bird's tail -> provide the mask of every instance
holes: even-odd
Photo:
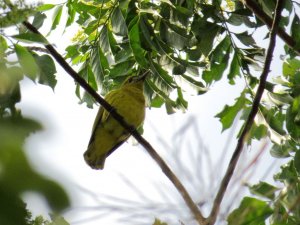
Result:
[[[106,157],[106,153],[104,156],[103,154],[101,155],[97,154],[100,153],[94,149],[95,147],[94,143],[91,143],[88,147],[88,148],[84,154],[84,158],[87,164],[93,169],[98,169],[102,170],[104,167]]]

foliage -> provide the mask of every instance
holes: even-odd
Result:
[[[35,54],[23,46],[16,43],[12,45],[8,44],[8,39],[4,33],[0,37],[0,169],[0,194],[1,198],[0,211],[0,224],[43,224],[37,220],[29,222],[28,213],[20,196],[27,191],[32,191],[41,194],[46,200],[52,210],[56,212],[60,212],[70,205],[69,198],[64,190],[57,182],[43,176],[31,166],[24,151],[24,143],[26,138],[33,133],[40,131],[42,128],[41,124],[34,120],[22,116],[20,110],[16,108],[16,104],[21,101],[21,92],[19,82],[24,78],[24,74],[32,80],[54,87],[56,81],[53,76],[55,72],[55,66],[52,58],[47,55],[39,55]],[[11,11],[1,2],[1,9],[6,17],[0,17],[0,23],[2,28],[17,24],[26,19],[27,17],[36,13],[36,9],[32,6],[25,5],[23,1],[19,1],[18,9]],[[7,59],[13,49],[16,56],[13,61]],[[29,38],[35,41],[38,39],[31,34]],[[21,34],[14,38],[23,38]]]
[[[158,219],[155,219],[154,223],[152,224],[155,225],[167,225],[167,224],[163,222]]]
[[[20,195],[26,191],[34,191],[43,195],[51,208],[55,211],[59,212],[69,205],[69,200],[62,187],[55,182],[44,177],[32,168],[25,155],[23,148],[25,138],[32,133],[41,129],[41,125],[35,121],[30,119],[24,118],[19,115],[11,116],[6,112],[6,114],[0,118],[0,160],[1,170],[0,189],[1,201],[0,220],[1,224],[24,224],[25,215],[26,215]]]
[[[169,0],[159,1],[133,0],[107,1],[69,0],[62,4],[46,4],[35,6],[20,4],[13,9],[9,8],[7,2],[0,3],[1,14],[0,24],[3,29],[0,34],[0,155],[0,165],[7,170],[1,178],[0,195],[6,196],[13,195],[13,201],[6,201],[7,206],[17,207],[21,204],[19,195],[26,190],[34,190],[42,193],[54,210],[61,210],[68,205],[67,197],[59,185],[43,177],[31,168],[22,149],[23,143],[27,135],[40,129],[40,125],[34,121],[22,117],[16,105],[21,99],[20,86],[19,82],[25,77],[54,89],[57,81],[55,76],[56,70],[53,58],[40,46],[47,43],[44,37],[30,32],[20,25],[25,18],[33,18],[33,25],[39,29],[47,18],[47,11],[54,11],[50,32],[54,32],[58,26],[70,27],[76,25],[80,28],[72,43],[66,49],[66,58],[79,68],[78,73],[95,89],[103,94],[117,86],[129,75],[151,72],[151,77],[147,81],[145,88],[149,106],[158,108],[165,104],[168,113],[172,113],[177,109],[187,110],[188,103],[185,98],[188,91],[192,90],[197,94],[205,94],[211,85],[225,78],[234,88],[238,79],[243,78],[245,87],[232,105],[227,105],[216,116],[220,121],[224,130],[229,129],[237,119],[245,120],[250,112],[259,81],[259,76],[265,51],[253,36],[265,26],[262,20],[240,1],[236,0],[186,1]],[[271,156],[278,158],[288,158],[289,162],[281,167],[281,171],[274,176],[275,181],[282,182],[282,188],[263,182],[250,188],[253,194],[263,199],[245,197],[238,208],[228,216],[228,224],[265,224],[266,219],[270,219],[273,224],[299,224],[300,216],[299,199],[300,147],[300,60],[298,55],[300,39],[299,4],[295,1],[285,0],[284,8],[287,13],[281,19],[280,29],[284,31],[290,29],[290,37],[295,43],[294,48],[285,45],[285,53],[282,57],[282,74],[274,75],[267,81],[264,98],[260,104],[257,116],[248,136],[247,143],[267,137],[272,141]],[[274,1],[260,0],[256,2],[267,16],[272,17],[275,7]],[[75,94],[91,108],[95,101],[76,83]],[[5,28],[17,26],[17,33],[7,35]],[[26,182],[19,178],[21,170],[29,176]],[[21,206],[19,219],[23,218],[24,212]],[[68,15],[65,19],[62,15],[65,11]]]

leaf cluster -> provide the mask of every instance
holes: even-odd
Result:
[[[0,163],[1,167],[0,190],[1,201],[0,208],[0,224],[25,224],[26,218],[26,212],[24,204],[20,196],[27,191],[33,191],[39,193],[44,196],[52,210],[59,212],[67,207],[70,203],[67,195],[61,186],[54,181],[45,177],[35,170],[30,164],[23,149],[24,141],[27,136],[41,129],[41,125],[35,121],[30,119],[24,118],[19,115],[11,116],[7,115],[4,117],[0,117]]]

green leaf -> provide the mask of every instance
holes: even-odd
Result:
[[[266,137],[268,133],[268,129],[265,124],[260,124],[258,125],[254,123],[251,128],[249,132],[247,141],[248,145],[250,145],[252,140],[253,139],[260,140],[265,137]]]
[[[140,34],[139,26],[138,22],[134,24],[130,30],[129,35],[130,46],[131,46],[133,54],[138,64],[142,67],[146,69],[149,67],[148,61],[145,58],[145,50],[141,47]]]
[[[243,24],[250,28],[253,28],[257,26],[257,24],[256,23],[251,21],[250,19],[252,16],[253,15],[251,11],[247,8],[242,8],[244,9],[237,9],[236,11],[232,12],[230,17],[228,18],[227,22],[235,26],[239,26]]]
[[[291,26],[291,35],[296,42],[296,44],[295,48],[299,49],[300,45],[300,20],[296,13],[295,15]]]
[[[244,197],[244,198],[241,203],[240,206],[231,213],[230,214],[227,219],[228,223],[228,225],[265,225],[265,221],[273,212],[273,211],[268,205],[266,202],[253,198],[248,197]]]
[[[176,102],[179,107],[183,109],[187,109],[188,107],[188,102],[184,99],[182,91],[180,87],[177,88],[177,92],[178,98],[177,96]]]
[[[1,68],[0,75],[0,108],[4,109],[5,108],[11,108],[15,107],[15,104],[21,100],[21,95],[19,81],[24,78],[23,77],[23,72],[21,68],[17,67],[11,67],[7,68]],[[2,114],[2,112],[1,111],[0,116],[1,118]]]
[[[141,16],[140,14],[140,23],[139,23],[141,31],[141,35],[142,35],[144,42],[142,43],[145,48],[145,49],[149,49],[149,51],[153,51],[162,53],[162,52],[159,46],[155,40],[157,37],[154,33],[154,31],[151,25],[148,21],[149,19],[147,15],[146,14],[142,14]]]
[[[94,90],[97,90],[97,84],[95,78],[95,76],[89,64],[84,64],[84,67],[79,71],[79,75],[90,85],[91,85]],[[88,92],[84,91],[82,97],[81,97],[78,89],[78,94],[76,89],[76,95],[77,93],[80,97],[79,96],[80,101],[79,103],[81,104],[85,102],[88,108],[93,108],[93,106],[95,102],[95,100]]]
[[[33,16],[36,12],[33,7],[29,8],[28,7],[26,8],[14,8],[14,10],[10,11],[5,10],[2,12],[1,10],[0,19],[0,27],[2,28],[6,28],[11,26],[15,26],[18,24],[19,24],[28,19],[28,17]],[[3,2],[2,0],[1,2]],[[3,9],[2,7],[1,9]]]
[[[116,7],[113,12],[111,16],[111,20],[112,30],[115,34],[122,36],[126,36],[127,34],[127,27],[125,21],[125,20],[121,11],[119,7]]]
[[[273,176],[275,181],[279,181],[286,184],[286,185],[291,184],[295,185],[295,182],[299,182],[298,179],[298,175],[294,165],[294,161],[293,160],[281,166],[281,171]],[[288,193],[292,194],[294,193],[290,192]]]
[[[296,170],[298,174],[299,177],[300,173],[300,150],[297,150],[295,156],[294,161],[294,165]]]
[[[222,132],[230,127],[232,127],[231,126],[239,111],[240,111],[244,108],[247,101],[247,100],[245,97],[245,92],[243,91],[240,96],[240,97],[237,98],[235,104],[231,106],[225,105],[224,109],[214,117],[220,118],[220,122],[222,123]]]
[[[167,91],[176,87],[176,85],[173,79],[168,73],[168,72],[161,67],[162,66],[158,64],[153,61],[149,58],[150,66],[150,68],[153,73],[156,77],[156,78],[160,78],[160,80],[162,80],[165,85],[164,84],[165,88],[163,88]],[[162,89],[162,86],[161,87]]]
[[[121,76],[125,76],[131,73],[133,69],[133,67],[135,63],[135,61],[131,60],[128,60],[121,62],[117,64],[113,65],[112,69],[110,71],[109,75],[111,78]]]
[[[38,28],[42,27],[43,24],[45,19],[47,18],[45,14],[43,13],[37,12],[34,16],[34,20],[33,20],[32,24],[36,29],[40,29]]]
[[[91,61],[92,71],[95,76],[97,84],[105,93],[106,91],[103,85],[102,85],[104,78],[104,76],[108,74],[109,69],[109,65],[107,59],[101,49],[100,46],[97,46],[92,50],[91,55]]]
[[[193,14],[193,9],[190,10],[184,7],[180,6],[177,3],[175,10],[174,7],[170,7],[170,20],[172,21],[176,21],[177,24],[180,23],[180,26],[187,27]]]
[[[4,54],[5,52],[8,48],[8,46],[5,38],[1,35],[0,36],[0,60],[1,58]]]
[[[217,46],[214,50],[210,55],[210,69],[205,71],[204,71],[202,76],[205,81],[210,84],[214,81],[219,81],[222,77],[223,73],[227,67],[230,53],[230,39],[226,36]]]
[[[102,51],[107,52],[111,52],[111,50],[109,41],[108,32],[110,32],[107,27],[108,26],[103,26],[101,30],[101,32],[99,38],[99,43],[102,50]]]
[[[50,214],[51,219],[52,221],[47,225],[70,225],[62,216],[54,214]]]
[[[250,35],[249,36],[248,31],[243,32],[238,34],[236,34],[238,33],[234,34],[245,46],[255,46],[256,44],[255,40],[253,39],[252,35]]]
[[[22,148],[26,137],[30,134],[41,129],[41,125],[33,120],[20,117],[13,118],[0,119],[0,162],[2,169],[0,184],[0,189],[9,190],[13,194],[19,196],[26,191],[34,191],[44,196],[52,210],[60,211],[66,208],[70,203],[69,199],[62,187],[55,182],[44,177],[35,171],[30,165]]]
[[[55,30],[60,21],[62,13],[63,7],[63,5],[59,5],[59,7],[58,5],[53,15],[53,20],[51,28],[51,30]]]
[[[280,145],[276,144],[273,145],[270,151],[270,153],[273,157],[278,158],[285,158],[290,157],[289,151],[290,153],[292,149],[292,148],[288,143],[288,142],[285,143]]]
[[[55,64],[52,58],[48,55],[44,55],[40,56],[35,56],[35,58],[36,62],[39,67],[40,74],[39,75],[39,83],[42,84],[50,86],[53,90],[56,85],[57,81],[55,76],[56,70]]]
[[[74,10],[73,5],[69,0],[67,4],[68,14],[67,21],[65,27],[68,27],[74,22],[76,13],[75,8]]]
[[[163,222],[160,220],[156,218],[155,219],[155,220],[153,224],[151,225],[169,225],[167,223]]]
[[[80,54],[78,50],[79,50],[79,45],[69,45],[66,49],[67,54],[66,55],[65,57],[67,58],[71,58],[72,60],[74,59]]]
[[[189,41],[187,33],[186,35],[186,30],[166,22],[165,22],[162,20],[160,24],[160,35],[163,41],[167,44],[177,49],[181,50],[186,47],[189,44],[188,39]]]
[[[113,58],[115,56],[115,61],[117,61],[115,54],[116,55],[122,50],[120,46],[119,46],[112,33],[107,27],[108,26],[103,26],[101,30],[100,36],[99,39],[99,43],[102,50],[105,54],[105,55],[109,60],[109,58]],[[126,54],[125,53],[125,56],[123,55],[125,58]]]
[[[262,181],[257,184],[250,187],[250,190],[252,194],[257,195],[268,198],[269,199],[274,200],[275,196],[275,192],[278,191],[278,188],[268,183]]]
[[[196,37],[199,42],[198,46],[202,53],[206,56],[207,56],[212,49],[215,38],[219,32],[220,32],[221,28],[220,26],[214,23],[206,21],[206,19],[196,15],[191,26],[191,30],[195,35]]]
[[[201,47],[200,49],[199,45],[195,45],[197,46],[193,46],[193,48],[189,49],[186,50],[188,57],[189,60],[194,61],[198,61],[200,58],[202,54]]]
[[[151,104],[150,107],[159,108],[163,105],[164,101],[165,100],[161,97],[157,95],[151,100]]]
[[[230,84],[235,84],[234,79],[235,77],[240,75],[240,66],[238,53],[235,50],[235,52],[232,59],[230,66],[229,72],[227,76],[228,79]]]
[[[282,106],[292,103],[293,99],[291,96],[292,95],[286,94],[281,94],[269,92],[268,94],[271,101],[273,103],[278,106]]]
[[[47,40],[45,39],[43,35],[29,32],[25,33],[24,33],[17,35],[12,36],[13,38],[26,43],[35,43],[48,44]]]
[[[19,62],[23,69],[26,76],[27,76],[32,80],[34,81],[36,79],[38,72],[38,67],[32,55],[25,47],[24,47],[20,45],[16,44],[14,45],[17,56],[19,60]]]
[[[157,95],[158,96],[165,100],[166,107],[167,109],[167,113],[170,114],[174,113],[175,112],[174,109],[176,106],[176,102],[169,98],[168,94],[167,94],[163,91],[158,88],[150,79],[147,79],[146,81],[148,86],[150,87],[152,91],[154,91]]]
[[[177,66],[173,67],[172,74],[175,75],[183,75],[186,71],[186,67],[185,67],[182,65],[175,65]]]
[[[300,126],[298,121],[298,124],[296,120],[297,116],[297,110],[296,112],[291,109],[294,107],[290,106],[287,110],[286,115],[286,127],[288,131],[292,138],[293,138],[298,141],[300,140]],[[297,102],[297,99],[295,99],[294,102]]]
[[[19,196],[18,196],[13,192],[9,189],[9,190],[2,188],[0,188],[0,197],[1,201],[0,208],[0,223],[3,224],[9,224],[16,225],[14,224],[23,225],[27,225],[27,215],[26,206]]]
[[[185,74],[181,75],[181,76],[196,88],[197,92],[198,95],[206,93],[208,90],[202,82],[198,81],[187,75],[183,75]]]
[[[275,108],[272,108],[268,109],[264,107],[261,106],[260,109],[266,121],[270,127],[271,128],[276,132],[281,135],[286,135],[286,132],[284,128],[285,119],[285,115],[279,110]]]
[[[121,45],[121,49],[116,53],[115,58],[115,62],[121,62],[125,61],[129,58],[133,56],[132,50],[130,45],[129,43],[125,43]]]
[[[97,15],[95,15],[95,12],[99,12],[99,10],[98,6],[93,5],[89,4],[85,4],[85,2],[83,1],[72,1],[71,6],[72,4],[73,9],[81,15],[79,16],[83,16],[83,18],[89,18],[90,16],[88,14],[95,16],[97,18],[101,18],[99,14]],[[80,22],[81,26],[82,24],[81,22],[85,22],[86,21],[80,21]],[[106,12],[105,8],[104,10],[103,8],[102,11]]]
[[[39,6],[38,5],[37,10],[42,11],[46,11],[51,9],[55,7],[57,5],[51,4],[44,4]]]
[[[296,72],[300,70],[300,60],[299,60],[295,58],[293,59],[287,59],[284,63],[282,69],[283,67],[282,71],[284,76],[287,77],[293,77],[296,73]]]
[[[94,73],[93,72],[90,65],[87,63],[86,62],[83,66],[83,68],[78,72],[80,76],[86,80],[91,87],[95,90],[97,90],[97,84]]]
[[[272,13],[274,12],[276,4],[275,1],[270,1],[258,0],[258,2],[261,6],[262,10],[266,11],[264,12],[267,13],[269,17],[272,17]]]
[[[80,102],[82,102],[81,91],[80,93],[81,88],[80,90],[80,86],[81,85],[77,84],[76,83],[75,94],[80,100]]]

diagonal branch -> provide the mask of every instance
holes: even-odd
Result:
[[[256,2],[252,0],[245,0],[244,2],[247,7],[261,20],[269,27],[269,30],[272,26],[273,21],[272,18],[268,16]],[[300,51],[299,46],[298,47],[295,39],[285,32],[285,30],[279,27],[277,33],[278,36],[292,49],[299,55],[300,55]]]
[[[106,102],[82,77],[81,78],[78,74],[65,60],[55,49],[51,44],[47,44],[45,47],[53,57],[73,79],[99,103],[100,103],[103,108],[109,112],[110,112],[111,116],[115,119],[133,136],[146,150],[173,184],[181,195],[187,205],[191,211],[195,219],[198,223],[200,225],[204,224],[205,219],[197,206],[192,199],[187,191],[183,185],[166,163],[159,155],[151,145],[140,135],[136,129],[127,123],[121,115],[117,113],[116,109]],[[42,35],[30,22],[24,21],[23,24],[27,29],[34,33]]]
[[[276,41],[276,35],[278,28],[281,16],[281,12],[283,5],[284,0],[277,0],[276,10],[273,21],[270,35],[270,39],[269,46],[267,52],[265,63],[262,73],[260,77],[260,82],[253,103],[251,111],[246,121],[236,147],[229,164],[226,172],[220,185],[220,187],[214,201],[212,209],[210,215],[207,220],[207,225],[212,225],[215,223],[220,207],[223,198],[229,183],[231,179],[239,158],[244,146],[244,142],[245,142],[248,134],[254,122],[254,119],[258,111],[259,105],[265,88],[267,76],[268,76],[269,72]]]

